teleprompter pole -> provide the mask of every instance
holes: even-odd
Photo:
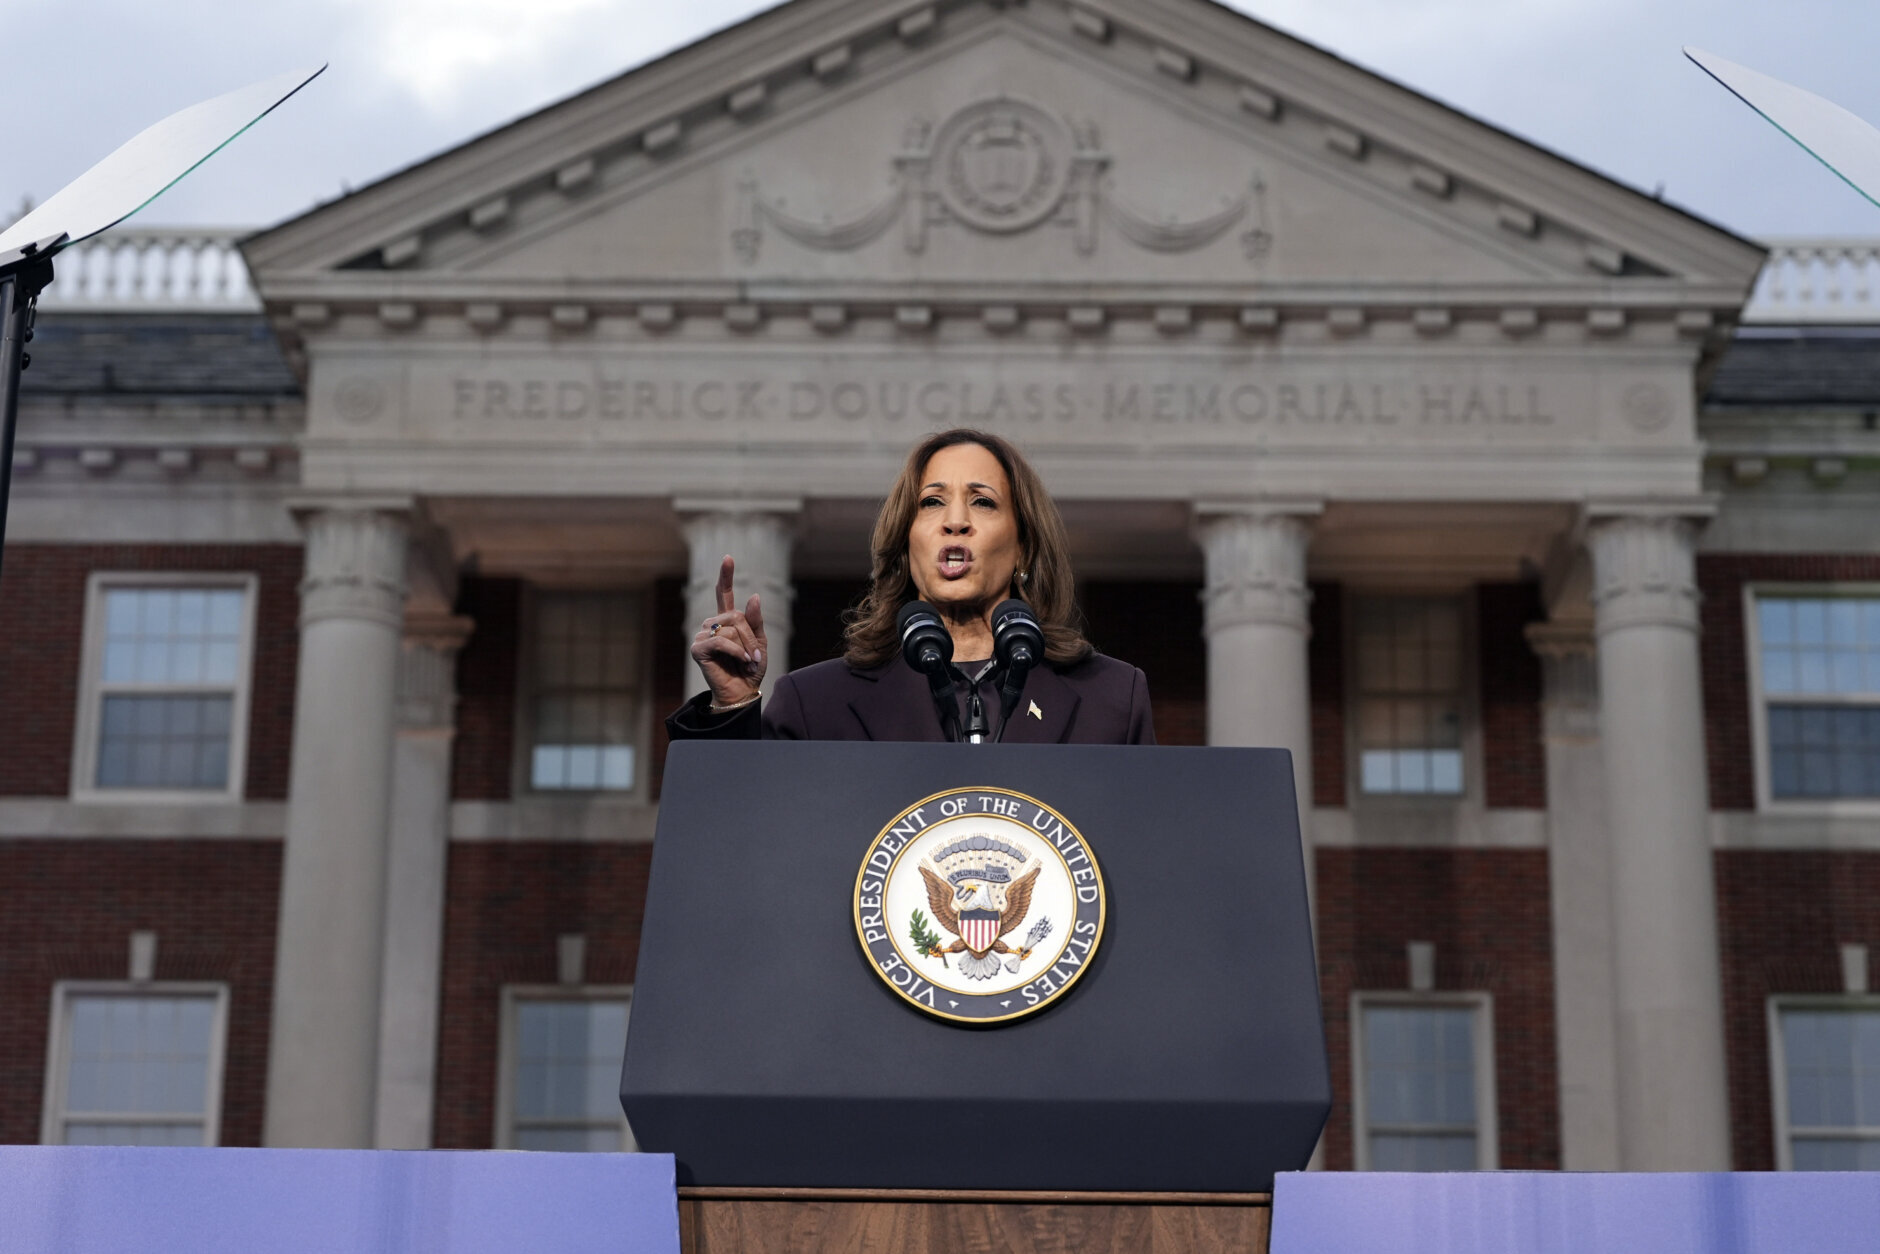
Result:
[[[4,558],[5,528],[9,501],[21,373],[30,359],[22,350],[33,334],[32,326],[37,295],[53,278],[52,258],[40,255],[40,245],[26,245],[17,260],[0,267],[0,563]]]

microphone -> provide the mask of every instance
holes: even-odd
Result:
[[[897,632],[901,635],[903,656],[909,666],[930,676],[942,670],[950,663],[953,651],[952,637],[934,607],[923,601],[912,601],[902,607],[896,615]]]
[[[991,617],[994,639],[994,657],[1004,676],[1001,691],[1001,717],[1000,740],[1021,696],[1030,671],[1043,660],[1045,651],[1043,632],[1028,605],[1021,600],[1014,598],[1000,603],[994,610]]]
[[[903,658],[910,667],[925,674],[944,729],[950,740],[960,741],[957,694],[950,663],[953,651],[953,638],[933,606],[923,601],[912,601],[903,606],[896,615],[897,629],[901,637]]]

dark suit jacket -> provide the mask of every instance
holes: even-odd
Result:
[[[925,677],[898,659],[878,668],[860,670],[837,658],[806,667],[779,678],[770,700],[722,716],[709,713],[709,693],[699,694],[666,719],[671,738],[741,738],[906,741],[943,741],[942,730]],[[1004,743],[1155,744],[1146,678],[1138,668],[1094,652],[1082,661],[1063,668],[1044,666],[1032,671],[1004,739]]]

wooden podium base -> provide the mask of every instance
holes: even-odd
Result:
[[[1266,1254],[1270,1230],[1271,1193],[1156,1193],[687,1187],[678,1188],[682,1254],[1023,1254],[1227,1254]]]

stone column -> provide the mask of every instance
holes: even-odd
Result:
[[[264,1139],[268,1146],[368,1148],[373,1145],[388,821],[392,774],[394,694],[405,592],[406,520],[403,508],[348,504],[314,509],[305,517],[306,547],[290,788],[280,901]]]
[[[457,653],[471,632],[471,620],[442,613],[407,611],[397,684],[397,715],[387,872],[387,896],[380,1018],[375,1147],[382,1149],[426,1149],[431,1148],[448,846],[452,748],[455,732],[455,668]]]
[[[1593,561],[1604,764],[1609,788],[1619,1146],[1623,1170],[1723,1171],[1731,1166],[1718,941],[1710,844],[1692,523],[1687,517],[1632,514],[1593,520],[1587,538]]]
[[[769,645],[764,693],[767,698],[777,678],[788,672],[793,594],[789,564],[800,502],[795,500],[746,501],[680,500],[674,503],[680,514],[690,553],[684,629],[686,690],[688,697],[705,689],[704,677],[688,651],[698,624],[717,612],[715,592],[721,559],[729,553],[736,561],[735,592],[740,610],[753,592],[760,595],[767,641]]]
[[[1204,629],[1207,641],[1208,741],[1211,745],[1281,747],[1291,751],[1308,896],[1315,899],[1310,821],[1313,803],[1308,655],[1310,594],[1306,582],[1306,553],[1317,506],[1273,507],[1202,507],[1198,509],[1197,533],[1205,554]]]
[[[1620,1169],[1615,1065],[1611,856],[1607,814],[1607,787],[1599,728],[1599,697],[1593,625],[1590,613],[1531,625],[1526,633],[1544,668],[1543,706],[1556,1023],[1563,1169],[1578,1171]]]

